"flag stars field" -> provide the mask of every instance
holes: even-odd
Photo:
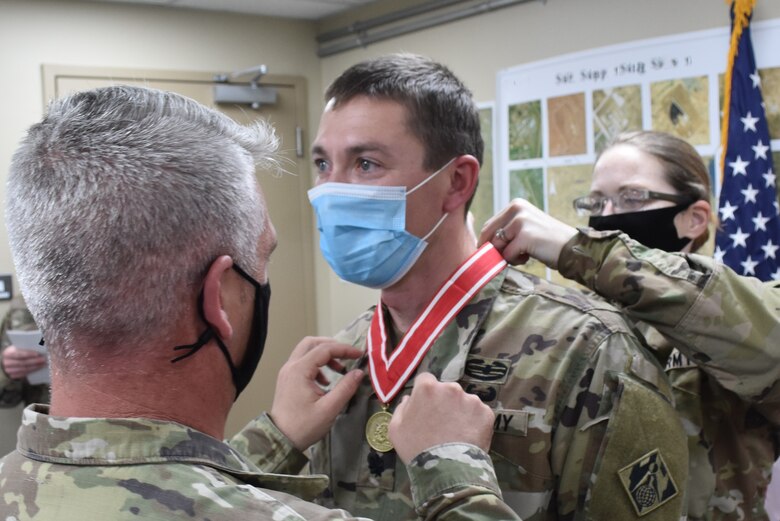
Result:
[[[744,275],[748,275],[755,276],[755,268],[758,264],[758,262],[752,260],[752,259],[749,255],[748,258],[740,263],[743,268]]]
[[[721,171],[723,175],[720,191],[718,213],[720,220],[716,235],[715,259],[729,266],[741,275],[754,276],[762,280],[780,280],[780,216],[770,137],[761,91],[761,80],[756,67],[750,35],[749,17],[735,16],[727,66],[723,112]]]
[[[728,235],[733,240],[732,247],[736,248],[738,246],[747,247],[746,239],[751,235],[743,232],[741,228],[737,228],[739,229],[733,234]]]
[[[776,260],[776,254],[780,246],[773,244],[770,239],[767,244],[761,247],[764,252],[766,260],[767,259],[771,258]]]
[[[721,214],[721,220],[724,221],[731,220],[735,219],[735,213],[738,208],[737,206],[732,206],[730,202],[726,201],[724,206],[723,206],[718,210]]]
[[[744,126],[744,130],[746,133],[749,129],[753,132],[757,132],[756,125],[760,118],[753,117],[751,112],[749,111],[746,116],[747,117],[740,118]]]
[[[770,147],[766,145],[765,146],[760,138],[757,144],[751,147],[755,154],[755,159],[767,159],[767,152]]]
[[[749,202],[756,203],[756,196],[758,195],[759,191],[753,188],[752,184],[748,184],[748,188],[739,191],[744,195],[745,202]]]
[[[766,183],[765,188],[774,187],[776,186],[776,177],[773,172],[771,168],[766,173],[762,174],[762,176],[765,180]]]
[[[736,176],[737,175],[747,175],[746,167],[750,165],[750,161],[743,161],[741,156],[737,156],[735,161],[729,163],[733,170],[732,175]]]
[[[753,72],[755,73],[750,74],[749,76],[753,83],[753,88],[760,87],[761,85],[761,80],[760,75],[759,75],[757,70]]]
[[[767,230],[766,225],[770,219],[763,216],[763,214],[759,211],[755,218],[750,219],[753,221],[756,230],[760,230],[765,231]],[[771,244],[771,238],[770,241]]]

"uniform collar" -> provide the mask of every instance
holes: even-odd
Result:
[[[474,296],[471,300],[442,332],[421,363],[416,373],[430,372],[443,382],[454,382],[460,380],[464,373],[467,358],[475,342],[478,338],[481,327],[491,310],[494,301],[498,295],[506,277],[508,267],[500,272]],[[409,379],[403,388],[409,388],[413,387],[413,379]]]

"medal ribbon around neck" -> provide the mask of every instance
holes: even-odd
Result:
[[[492,244],[488,242],[480,248],[455,271],[443,285],[425,309],[417,318],[388,359],[387,352],[387,334],[383,316],[381,300],[375,310],[371,323],[367,340],[367,348],[369,360],[369,371],[373,388],[381,401],[386,404],[392,400],[416,369],[424,356],[444,329],[464,306],[491,280],[508,264]]]

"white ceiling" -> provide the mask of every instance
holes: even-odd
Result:
[[[371,3],[378,0],[92,0],[95,1],[152,5],[231,12],[299,19],[316,20],[357,6]]]

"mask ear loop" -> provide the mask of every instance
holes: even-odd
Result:
[[[415,187],[407,192],[407,196],[412,193],[427,183],[437,175],[449,166],[458,156],[454,157],[439,169],[428,177]],[[448,217],[449,213],[445,213],[439,220],[435,225],[425,236],[420,239],[425,242],[437,230],[447,217]]]
[[[439,169],[433,173],[415,187],[405,193],[408,195],[414,192],[427,183],[437,175],[449,166],[458,156],[454,157]]]
[[[198,298],[198,310],[202,320],[208,325],[205,331],[201,334],[196,342],[189,344],[176,346],[172,349],[175,351],[187,350],[187,352],[172,359],[170,362],[175,363],[194,355],[212,339],[215,339],[218,346],[222,352],[226,359],[234,379],[237,374],[237,370],[234,365],[227,347],[219,336],[215,334],[213,327],[206,321],[203,309],[203,292],[201,291]]]
[[[439,220],[430,232],[424,236],[421,240],[426,241],[435,232],[448,216],[449,214],[450,213],[445,213]]]

